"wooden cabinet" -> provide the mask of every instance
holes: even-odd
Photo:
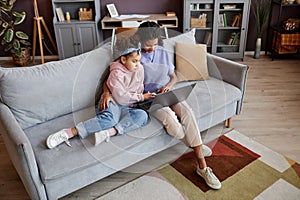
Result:
[[[78,24],[58,24],[56,27],[56,31],[57,43],[59,54],[60,59],[62,59],[74,56],[91,50],[97,47],[98,41],[97,39],[95,25],[92,23],[84,23],[80,24],[76,23]]]
[[[192,28],[196,28],[196,33],[195,35],[197,43],[207,44],[207,51],[213,54],[230,59],[242,59],[243,61],[247,37],[248,21],[250,9],[250,0],[186,0],[184,3],[184,17],[183,30],[187,31]]]
[[[100,0],[53,0],[52,2],[53,6],[54,16],[53,22],[58,50],[59,58],[63,59],[78,55],[87,52],[96,48],[99,43],[102,42],[102,31],[98,29],[98,24],[100,20]],[[70,15],[71,20],[67,20],[66,15],[67,11]],[[63,16],[59,15],[59,10],[61,10]],[[62,18],[66,18],[63,21]]]
[[[268,51],[271,52],[271,56],[273,61],[277,55],[284,54],[299,54],[300,42],[300,37],[299,20],[297,26],[296,24],[294,29],[290,28],[285,29],[283,23],[290,18],[292,18],[300,20],[300,13],[299,11],[300,5],[295,2],[290,4],[283,0],[272,0],[272,4],[268,24],[267,40],[266,51],[266,55]]]

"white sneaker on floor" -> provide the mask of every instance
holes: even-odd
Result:
[[[198,165],[197,167],[197,171],[196,169],[197,174],[203,178],[209,187],[213,188],[214,189],[220,189],[221,187],[221,183],[217,177],[216,177],[212,171],[213,170],[209,167],[203,168],[205,169],[200,169]]]
[[[108,130],[104,130],[102,131],[97,132],[94,134],[95,140],[95,144],[94,144],[95,146],[103,142],[104,141],[109,142],[110,140],[110,135]]]
[[[67,132],[66,134],[65,129],[63,129],[59,131],[48,136],[47,141],[46,139],[46,144],[49,149],[51,149],[55,147],[64,142],[69,146],[71,147],[71,145],[68,139],[69,138]]]
[[[203,155],[204,157],[208,157],[212,155],[212,150],[207,146],[203,144],[202,145],[202,149]]]

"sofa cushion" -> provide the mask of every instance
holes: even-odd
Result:
[[[78,137],[70,139],[72,147],[62,144],[53,149],[48,149],[45,143],[47,136],[52,133],[58,131],[63,128],[74,126],[74,121],[82,121],[91,118],[94,112],[94,107],[90,107],[71,114],[60,117],[24,130],[32,146],[37,162],[41,176],[41,178],[44,183],[48,181],[54,180],[90,167],[100,162],[108,165],[109,161],[113,156],[129,149],[130,147],[134,146],[147,139],[161,134],[165,134],[163,127],[155,118],[151,119],[147,125],[141,128],[123,135],[111,137],[111,139],[109,143],[104,142],[94,147],[93,135],[90,136],[84,139]],[[116,167],[120,163],[115,163]]]
[[[45,143],[47,136],[52,133],[64,128],[73,126],[77,123],[88,119],[94,116],[95,112],[94,107],[90,107],[85,109],[69,114],[29,128],[25,130],[34,151],[43,182],[50,181],[87,168],[101,162],[107,165],[113,157],[123,151],[127,151],[131,147],[138,145],[148,139],[159,136],[162,134],[166,134],[161,123],[151,117],[150,121],[146,126],[121,136],[116,136],[111,138],[111,142],[107,143],[103,143],[97,146],[93,146],[93,135],[84,139],[74,138],[70,140],[72,148],[64,144],[60,145],[53,149],[47,149]],[[187,101],[194,111],[196,115],[197,120],[204,116],[214,112],[219,109],[226,107],[226,105],[239,100],[241,96],[241,92],[235,87],[217,79],[213,78],[206,81],[189,81],[177,83],[176,87],[195,82],[198,82],[196,86],[188,98]]]
[[[186,80],[205,80],[209,79],[206,55],[207,55],[206,50],[206,45],[202,44],[189,44],[178,42],[176,42],[176,71],[178,78],[179,81]]]
[[[63,60],[50,62],[36,66],[19,68],[0,68],[0,100],[10,108],[22,128],[26,128],[37,124],[42,123],[59,116],[93,105],[95,101],[95,95],[101,75],[111,61],[110,45],[105,45],[90,52],[78,56]]]
[[[215,78],[211,78],[210,80],[201,81],[186,81],[178,83],[175,87],[180,87],[187,84],[191,84],[197,82],[197,83],[193,90],[186,101],[190,105],[194,112],[197,119],[204,116],[208,115],[218,110],[227,106],[228,105],[240,100],[242,96],[241,91],[236,87],[232,85]]]
[[[176,36],[166,39],[163,40],[163,45],[166,50],[168,53],[169,57],[171,61],[175,66],[175,48],[176,42],[186,43],[191,44],[196,44],[195,35],[195,29],[193,29],[190,31]]]

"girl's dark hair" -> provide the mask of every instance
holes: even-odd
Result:
[[[151,21],[147,21],[143,23],[138,27],[138,29],[135,34],[136,39],[140,41],[141,42],[147,41],[148,40],[157,39],[159,40],[159,44],[162,45],[162,40],[161,35],[162,37],[161,31],[162,31],[160,27],[157,23]]]

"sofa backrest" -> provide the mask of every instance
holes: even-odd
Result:
[[[59,61],[54,61],[43,64],[30,67],[16,68],[0,68],[0,101],[7,105],[11,110],[22,128],[24,129],[49,120],[81,109],[95,104],[95,98],[99,85],[99,81],[103,73],[111,61],[111,53],[110,44],[105,44],[100,47],[87,53],[67,59]]]
[[[111,61],[111,48],[110,43],[106,43],[98,48],[87,53],[64,60],[50,62],[36,66],[19,68],[0,68],[0,101],[7,105],[12,111],[17,120],[23,129],[45,122],[52,119],[81,109],[90,106],[94,105],[99,89],[99,81],[103,73]],[[164,46],[175,65],[175,46],[176,42],[195,44],[195,30],[193,29],[190,31],[164,40]]]

